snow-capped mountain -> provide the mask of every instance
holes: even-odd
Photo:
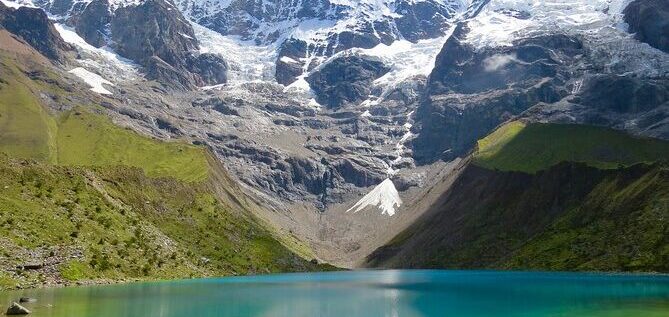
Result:
[[[421,39],[432,38],[442,35],[448,27],[447,21],[465,5],[459,0],[421,0],[417,1],[395,0],[299,0],[295,1],[279,0],[268,1],[248,0],[179,0],[176,5],[192,20],[224,35],[236,35],[244,39],[266,44],[293,38],[305,41],[309,45],[316,45],[323,54],[329,54],[353,47],[370,48],[380,43],[390,44],[393,40],[406,39],[415,42]]]
[[[241,39],[251,41],[259,45],[278,45],[276,64],[276,79],[282,84],[289,85],[332,55],[352,48],[361,48],[370,49],[381,44],[391,45],[396,41],[404,40],[415,43],[421,40],[442,37],[450,27],[449,22],[465,5],[458,0],[390,1],[372,1],[366,0],[344,1],[315,0],[297,1],[198,1],[184,0],[176,2],[181,9],[191,20],[222,34],[237,36]]]
[[[339,0],[269,1],[162,0],[4,1],[14,6],[28,5],[43,8],[56,23],[55,29],[79,54],[62,67],[81,85],[104,98],[104,105],[117,122],[160,139],[180,138],[210,147],[244,186],[278,211],[267,216],[284,228],[336,248],[363,253],[367,242],[385,238],[379,222],[391,227],[410,220],[418,198],[443,170],[453,167],[445,163],[466,155],[479,140],[507,119],[520,118],[533,122],[561,122],[597,124],[647,136],[669,138],[669,54],[662,51],[664,36],[652,31],[663,27],[663,13],[652,15],[644,4],[653,0],[554,0],[532,1],[509,0],[343,1]],[[308,215],[292,211],[305,209],[319,211]],[[369,240],[351,242],[354,236]]]
[[[426,88],[425,99],[416,113],[420,135],[413,142],[414,158],[423,163],[462,155],[478,140],[499,124],[513,117],[523,114],[537,121],[602,124],[650,136],[666,136],[667,130],[665,99],[647,100],[644,91],[663,91],[669,71],[669,55],[638,40],[628,32],[629,15],[624,12],[631,1],[617,0],[585,1],[530,1],[498,0],[473,2],[468,16],[459,23],[453,35],[447,40],[438,57]],[[606,89],[609,93],[601,95],[600,89]]]

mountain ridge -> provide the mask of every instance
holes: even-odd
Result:
[[[486,166],[500,169],[487,177],[504,179],[508,169],[551,166],[578,155],[587,161],[597,157],[595,169],[636,163],[639,157],[655,162],[656,155],[644,149],[646,141],[615,143],[629,138],[623,133],[599,141],[621,146],[607,148],[585,141],[602,134],[576,135],[581,152],[541,151],[551,133],[523,139],[539,125],[577,125],[588,132],[592,125],[640,137],[669,139],[669,55],[654,46],[662,42],[662,24],[653,19],[639,19],[647,0],[547,1],[400,1],[306,2],[262,1],[198,2],[199,10],[189,1],[64,1],[8,2],[9,6],[38,6],[47,12],[39,25],[23,25],[12,37],[29,44],[46,34],[58,35],[75,51],[59,60],[42,58],[49,71],[24,71],[30,94],[51,113],[92,112],[110,117],[114,124],[160,141],[192,143],[211,152],[204,159],[221,163],[232,178],[217,189],[220,196],[236,182],[257,218],[277,229],[276,237],[304,258],[355,268],[372,252],[427,214],[431,203],[443,200],[441,196],[471,166]],[[469,157],[471,150],[496,137],[494,130],[509,120],[526,124],[519,132],[520,148],[537,146],[520,157],[503,150],[497,161]],[[126,142],[108,142],[93,132],[89,150],[98,143],[127,152]],[[64,137],[49,129],[19,132],[25,138],[55,137]],[[107,150],[99,163],[134,162]],[[187,167],[175,172],[183,180],[202,174]],[[71,162],[77,166],[95,160],[95,156],[76,156]],[[345,212],[361,201],[370,203],[357,212]],[[384,195],[380,205],[375,198],[380,184]],[[78,149],[76,139],[69,149]],[[50,153],[48,146],[38,152]]]

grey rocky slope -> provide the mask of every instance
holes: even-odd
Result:
[[[120,124],[161,139],[182,138],[210,146],[230,171],[261,202],[274,210],[260,215],[311,244],[322,259],[351,267],[418,217],[459,172],[459,160],[477,140],[508,119],[520,116],[532,121],[596,124],[667,139],[667,83],[669,55],[633,38],[624,25],[623,1],[549,1],[528,3],[515,1],[436,2],[397,2],[375,16],[366,1],[346,3],[222,2],[168,2],[152,0],[136,4],[110,3],[105,11],[103,3],[70,3],[58,1],[40,4],[62,23],[69,24],[91,47],[78,44],[79,64],[115,84],[107,87],[113,94],[99,97],[113,119]],[[388,177],[404,202],[392,217],[382,214],[372,196],[365,200],[372,205],[357,213],[346,211]],[[132,60],[115,59],[108,50]],[[227,84],[201,88],[195,87],[223,82]]]
[[[628,5],[624,12],[625,16],[625,20],[629,25],[630,32],[635,33],[636,38],[666,52],[669,52],[669,2],[665,1],[647,0],[635,0]]]

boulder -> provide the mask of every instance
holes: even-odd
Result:
[[[19,299],[19,303],[32,303],[38,301],[34,298],[26,297],[22,297]]]
[[[31,313],[31,311],[26,308],[15,302],[13,302],[9,307],[7,310],[6,315],[26,315]]]

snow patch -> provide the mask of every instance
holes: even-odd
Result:
[[[6,6],[12,8],[17,9],[21,7],[30,7],[32,8],[37,7],[29,0],[17,0],[13,1],[7,0],[0,0],[0,2],[4,4]]]
[[[115,82],[127,81],[135,79],[139,77],[138,68],[140,67],[130,60],[124,58],[115,53],[108,47],[97,48],[89,44],[82,38],[71,28],[61,24],[57,23],[53,25],[65,42],[69,43],[75,46],[81,57],[77,62],[89,69],[101,74],[105,77],[110,79]]]
[[[245,82],[264,81],[271,81],[274,79],[275,67],[275,61],[277,57],[276,47],[272,45],[264,46],[259,46],[249,41],[244,41],[236,37],[230,36],[225,36],[191,21],[196,37],[200,43],[200,53],[210,53],[222,56],[229,63],[228,76],[228,83],[232,85]]]
[[[467,41],[478,47],[493,46],[505,46],[512,45],[513,40],[536,32],[557,31],[583,33],[594,32],[601,29],[617,25],[623,20],[623,10],[632,0],[552,0],[530,1],[508,0],[493,0],[485,7],[478,16],[469,21],[471,31],[467,37]],[[521,12],[528,17],[520,18],[508,12]]]
[[[284,63],[291,64],[295,64],[299,63],[299,62],[287,56],[282,56],[279,60]]]
[[[78,67],[69,71],[69,72],[75,75],[81,79],[88,84],[91,88],[90,90],[100,94],[104,94],[111,95],[112,93],[108,90],[104,88],[103,84],[114,86],[113,84],[100,76],[85,69],[86,68]]]
[[[535,1],[513,0],[493,0],[486,4],[477,16],[471,15],[467,17],[469,32],[463,40],[478,49],[489,47],[511,46],[515,40],[539,35],[560,33],[577,36],[591,52],[589,53],[606,72],[621,74],[633,74],[649,77],[663,77],[669,74],[669,58],[667,54],[635,39],[628,31],[628,27],[624,20],[623,12],[632,0],[545,0]],[[490,61],[486,66],[488,71],[499,69],[506,63],[515,62],[512,58],[502,57]]]
[[[396,212],[395,208],[399,208],[403,203],[396,188],[391,180],[387,178],[361,199],[352,207],[345,212],[353,211],[355,213],[360,211],[369,206],[376,206],[381,210],[383,215],[393,216]]]

